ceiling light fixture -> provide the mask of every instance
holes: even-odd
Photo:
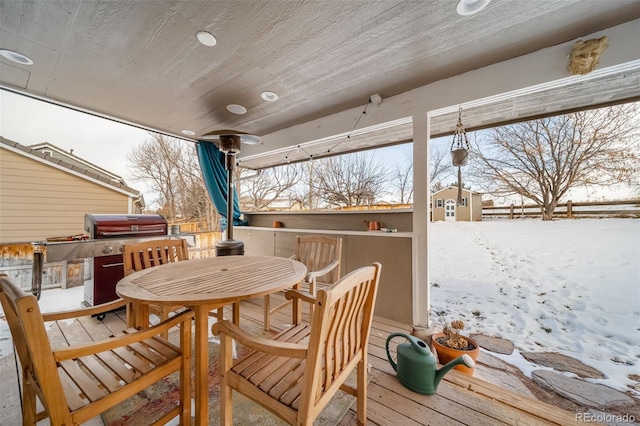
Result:
[[[479,12],[483,9],[489,4],[491,0],[460,0],[457,5],[456,10],[459,15],[465,16],[472,15]]]
[[[216,45],[217,43],[215,36],[210,33],[205,31],[200,31],[202,32],[198,32],[196,36],[199,42],[204,45],[207,46],[211,47]]]
[[[271,102],[275,101],[279,99],[279,97],[275,92],[269,91],[265,91],[261,93],[261,98],[266,101]]]
[[[0,55],[14,62],[24,65],[32,65],[34,62],[28,57],[18,52],[12,50],[4,49],[0,49]]]
[[[240,115],[247,113],[247,109],[241,105],[235,104],[230,104],[226,107],[229,112]]]
[[[185,135],[190,136],[194,136],[195,134],[195,132],[190,130],[182,130],[182,133]]]

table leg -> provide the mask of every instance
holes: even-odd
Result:
[[[149,305],[133,302],[127,306],[127,327],[134,327],[144,329],[149,327]]]
[[[208,383],[209,379],[208,360],[208,322],[209,310],[206,306],[200,305],[194,306],[195,324],[195,405],[195,421],[196,425],[208,425]]]

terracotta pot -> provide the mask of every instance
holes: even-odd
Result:
[[[380,230],[381,228],[381,223],[377,221],[366,221],[366,220],[363,222],[367,223],[368,226],[368,230],[372,231],[373,230]]]
[[[435,339],[446,336],[442,333],[437,333],[432,336],[432,344],[438,356],[439,363],[443,365],[456,358],[465,354],[469,355],[475,362],[479,354],[479,344],[474,340],[465,336],[468,341],[475,346],[475,350],[461,350],[450,348],[439,343]],[[470,368],[464,365],[459,365],[453,368],[471,376],[472,376],[475,368]]]

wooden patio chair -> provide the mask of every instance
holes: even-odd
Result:
[[[179,403],[154,424],[163,424],[180,414],[181,424],[189,424],[191,420],[190,376],[191,372],[191,328],[192,312],[188,311],[156,326],[143,330],[129,329],[114,337],[94,341],[95,335],[81,327],[84,332],[82,336],[73,335],[74,340],[84,342],[71,347],[63,338],[51,340],[46,331],[45,322],[82,317],[110,311],[123,306],[126,302],[119,300],[91,308],[50,314],[42,314],[35,296],[25,293],[4,274],[0,274],[0,301],[9,326],[21,366],[22,376],[22,408],[23,424],[33,424],[48,417],[52,425],[77,425],[83,423],[173,373],[178,371],[180,382]],[[158,335],[180,324],[180,346],[172,344]],[[37,398],[45,409],[37,413]],[[60,329],[64,329],[66,321],[61,321]]]
[[[331,285],[337,281],[340,277],[342,242],[342,238],[338,238],[323,236],[296,236],[295,254],[291,258],[299,261],[307,266],[308,273],[304,280],[298,285],[294,286],[294,289],[300,289],[307,286],[310,295],[315,295],[318,287],[326,287]],[[266,295],[264,298],[264,330],[270,330],[270,316],[293,302],[289,301],[280,304],[272,308],[270,296]],[[301,312],[299,308],[299,303],[293,303],[293,323],[300,323]]]
[[[123,245],[124,276],[126,276],[134,272],[160,265],[173,262],[188,260],[189,258],[187,243],[185,239],[159,239],[136,243]],[[168,318],[170,313],[184,307],[179,305],[172,306],[165,305],[151,308],[156,311],[162,322]],[[234,318],[239,315],[239,307],[234,303],[233,308]],[[217,312],[218,319],[223,320],[223,308],[219,308]]]
[[[188,260],[189,258],[187,242],[185,239],[161,239],[122,245],[123,253],[124,275],[126,276],[134,272],[156,266],[174,262]],[[163,321],[168,318],[170,313],[182,308],[182,306],[158,306],[150,308],[159,316],[161,321]],[[134,312],[128,309],[130,315]],[[128,324],[134,324],[133,319]],[[163,337],[167,337],[166,333]]]
[[[229,321],[218,322],[212,326],[212,333],[221,335],[221,360],[220,425],[232,425],[232,390],[238,391],[272,412],[290,424],[301,425],[312,425],[315,419],[339,389],[357,398],[357,424],[366,424],[367,378],[367,349],[381,267],[378,262],[351,272],[328,289],[320,289],[316,297],[298,290],[287,291],[287,298],[300,298],[315,305],[311,324],[296,324],[271,339],[250,334]],[[233,361],[232,346],[233,339],[252,350],[244,358]],[[357,369],[357,388],[344,384],[353,369]]]

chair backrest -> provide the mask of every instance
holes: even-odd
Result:
[[[30,294],[25,294],[21,288],[14,283],[4,274],[0,274],[0,301],[7,320],[23,371],[23,378],[28,378],[41,391],[40,395],[49,412],[56,411],[68,416],[69,412],[67,403],[50,342],[46,332],[43,318],[36,297]]]
[[[125,276],[137,271],[151,267],[173,262],[185,260],[189,258],[186,239],[163,239],[161,240],[152,240],[139,243],[123,245],[123,252],[124,274]]]
[[[379,262],[360,268],[345,276],[328,289],[320,289],[317,294],[311,326],[311,334],[309,338],[309,355],[306,362],[299,405],[299,412],[310,412],[323,395],[332,395],[345,380],[347,375],[357,363],[367,359],[367,350],[381,268]]]
[[[337,238],[331,237],[310,235],[312,236],[296,236],[295,259],[303,263],[307,268],[308,272],[313,272],[318,271],[326,267],[332,262],[337,261],[339,265],[327,274],[317,278],[320,282],[334,284],[340,277],[340,267],[342,247],[342,238]]]

